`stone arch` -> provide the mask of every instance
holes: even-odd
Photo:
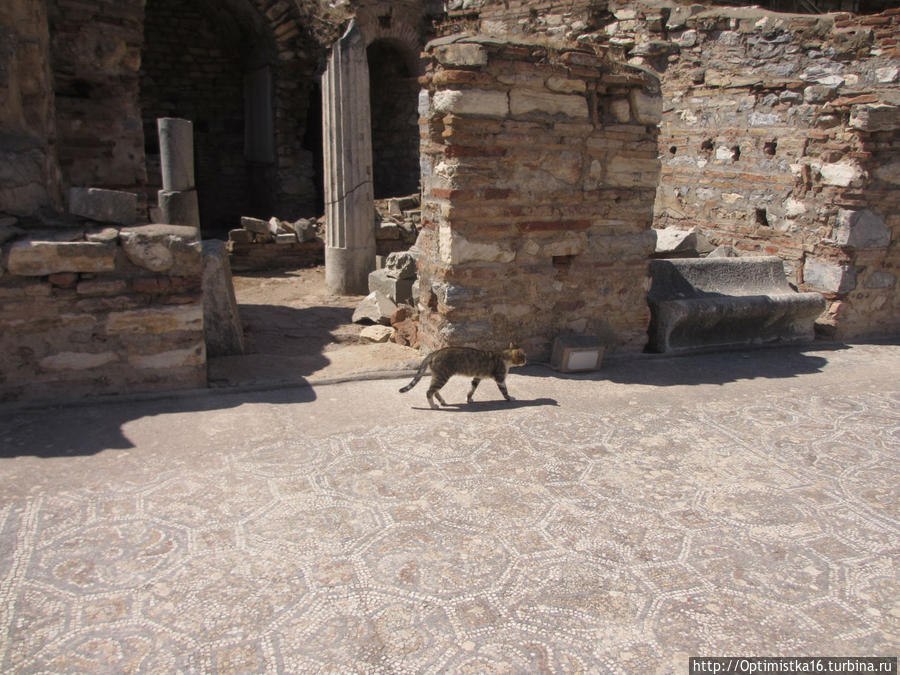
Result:
[[[159,183],[156,118],[163,116],[181,117],[193,120],[198,195],[203,236],[224,236],[228,230],[238,226],[240,215],[294,217],[313,214],[319,192],[315,172],[315,153],[321,149],[304,147],[315,66],[312,57],[300,58],[298,46],[305,38],[288,2],[281,11],[273,11],[271,0],[201,0],[188,4],[177,0],[146,0],[140,95],[150,189]]]

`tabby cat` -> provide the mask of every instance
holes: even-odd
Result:
[[[470,390],[467,395],[467,402],[471,403],[476,389],[482,378],[492,377],[506,400],[512,400],[508,393],[505,383],[505,379],[510,366],[524,365],[526,360],[524,351],[510,344],[510,348],[497,352],[461,347],[447,347],[431,353],[424,360],[410,383],[399,390],[402,394],[409,391],[419,382],[429,365],[432,373],[431,383],[427,393],[427,399],[433,409],[439,408],[432,398],[437,398],[441,405],[448,405],[438,392],[453,375],[464,375],[473,377]]]

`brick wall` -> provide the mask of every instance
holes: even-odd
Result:
[[[449,344],[500,347],[513,340],[527,348],[530,358],[546,358],[554,336],[561,333],[600,334],[613,350],[632,352],[643,349],[649,317],[646,301],[647,259],[654,242],[650,232],[652,200],[658,179],[656,127],[659,117],[659,101],[654,78],[589,53],[497,40],[436,40],[429,47],[430,62],[420,103],[423,175],[422,233],[417,244],[424,252],[419,262],[422,340],[428,350]]]
[[[775,254],[784,259],[789,278],[799,289],[823,292],[830,304],[816,326],[821,334],[841,340],[900,333],[900,291],[897,276],[900,265],[900,185],[896,159],[900,145],[900,55],[897,51],[900,9],[873,16],[776,14],[755,8],[665,11],[642,9],[639,3],[628,3],[607,29],[624,55],[645,67],[660,70],[665,106],[659,141],[662,170],[655,211],[655,226],[700,227],[715,244],[728,244],[745,254]]]
[[[196,228],[150,225],[121,229],[111,228],[35,233],[4,245],[0,251],[0,402],[198,387],[206,387],[206,356],[203,327],[202,278],[202,253]]]

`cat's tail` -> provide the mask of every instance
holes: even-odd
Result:
[[[412,389],[420,380],[424,374],[432,357],[433,353],[427,356],[422,362],[412,380],[409,384],[399,390],[400,393],[405,393]]]

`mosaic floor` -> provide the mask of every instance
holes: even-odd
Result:
[[[684,673],[689,655],[895,655],[900,647],[900,462],[900,390],[825,392],[811,380],[784,393],[780,379],[749,391],[734,383],[700,401],[667,395],[658,406],[652,393],[632,385],[633,393],[608,405],[591,400],[591,383],[512,376],[509,391],[539,403],[541,386],[554,388],[557,406],[484,404],[472,415],[409,410],[424,403],[424,390],[395,399],[396,382],[351,383],[320,388],[315,401],[277,405],[260,402],[176,413],[177,407],[123,423],[124,445],[90,437],[81,447],[32,411],[0,434],[10,456],[0,460],[0,669],[4,672],[243,672],[488,673],[543,672]],[[374,415],[345,431],[320,432],[358,399],[401,405],[386,424]],[[104,411],[91,409],[55,411],[57,425],[70,419],[98,425]],[[31,438],[47,452],[21,452]]]

